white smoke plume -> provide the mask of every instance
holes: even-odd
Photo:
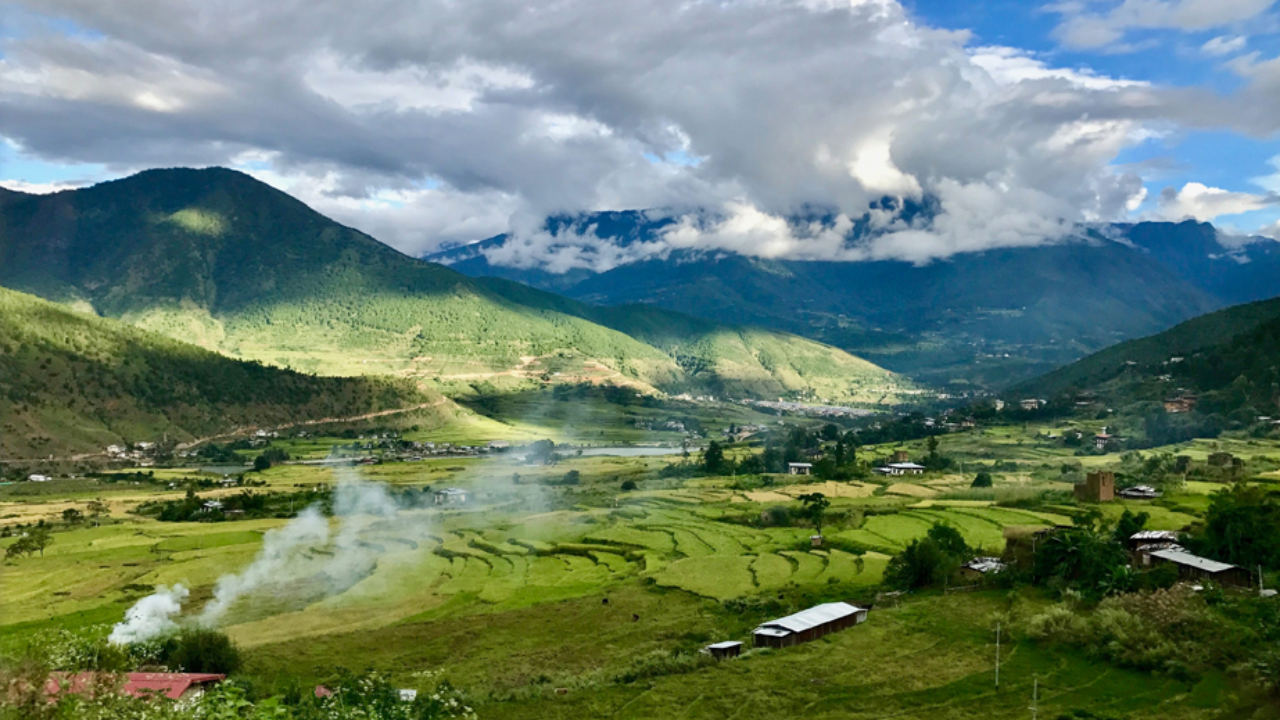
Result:
[[[153,594],[139,601],[127,611],[124,621],[115,625],[108,639],[111,644],[124,645],[149,641],[176,631],[178,627],[173,618],[180,613],[183,602],[189,594],[189,590],[180,584],[169,588],[162,586]]]
[[[240,573],[225,575],[216,582],[213,599],[206,605],[199,618],[201,624],[216,625],[222,617],[237,599],[266,583],[286,576],[290,566],[300,560],[302,553],[317,545],[323,545],[328,541],[330,529],[328,520],[314,507],[306,509],[282,528],[268,532],[264,537],[263,546],[257,557],[250,566]]]

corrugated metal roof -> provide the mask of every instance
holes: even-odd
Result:
[[[983,574],[1002,571],[1005,567],[1005,563],[994,557],[977,557],[965,565],[964,567],[974,570]]]
[[[706,647],[709,649],[729,649],[735,647],[742,646],[744,643],[737,641],[723,641],[717,643],[711,644]]]
[[[860,608],[840,602],[819,605],[783,618],[763,623],[756,631],[780,629],[792,632],[801,632],[860,612]]]
[[[1160,558],[1174,563],[1191,567],[1210,573],[1216,573],[1235,568],[1235,566],[1196,556],[1186,552],[1170,549],[1151,552],[1151,556]]]
[[[1177,532],[1164,530],[1145,530],[1132,534],[1130,539],[1137,541],[1177,541]]]
[[[887,467],[897,469],[919,469],[921,470],[926,469],[925,466],[909,462],[905,462],[903,463],[890,463]]]

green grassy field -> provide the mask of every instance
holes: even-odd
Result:
[[[733,477],[660,478],[656,471],[673,457],[568,457],[555,466],[527,467],[502,457],[484,460],[451,458],[364,467],[351,471],[400,491],[448,485],[472,490],[476,502],[453,510],[423,504],[389,517],[360,516],[354,523],[359,570],[337,584],[330,566],[336,546],[308,546],[298,562],[238,600],[221,625],[246,651],[244,674],[261,690],[323,681],[338,668],[373,669],[407,682],[414,672],[436,670],[469,694],[483,718],[666,717],[1026,718],[1033,682],[1039,682],[1041,718],[1084,709],[1102,718],[1249,718],[1256,700],[1220,677],[1183,681],[1133,671],[1019,638],[1016,617],[1049,602],[1035,590],[911,595],[892,603],[876,597],[888,557],[939,521],[956,527],[970,544],[998,555],[1005,527],[1068,524],[1076,507],[1003,507],[992,500],[925,498],[888,494],[885,485],[865,482],[832,502],[844,520],[826,528],[828,547],[810,548],[808,527],[766,527],[747,521],[819,484],[779,475],[760,502]],[[119,621],[127,607],[159,585],[184,584],[192,590],[185,613],[197,614],[221,575],[248,567],[263,547],[263,535],[287,524],[284,518],[210,523],[162,523],[128,513],[142,499],[181,496],[166,486],[188,471],[157,471],[159,483],[119,486],[106,525],[59,531],[43,556],[6,562],[0,590],[0,652],[15,653],[34,633],[57,628],[91,628]],[[876,606],[866,624],[800,647],[648,674],[646,669],[717,640],[747,639],[756,622],[836,598]],[[1107,517],[1138,506],[1152,515],[1151,527],[1177,529],[1189,524],[1216,483],[1194,483],[1164,504],[1115,503],[1101,506]],[[1016,453],[1033,431],[945,437],[943,450],[1040,464]],[[285,464],[261,474],[267,493],[337,482],[332,468]],[[36,497],[6,496],[7,507],[44,504],[50,510],[82,504],[90,488],[55,481]],[[997,474],[997,491],[1056,486],[1030,469]],[[993,622],[1009,623],[1000,689],[995,688]],[[954,480],[945,474],[906,479],[922,487],[945,487]],[[1275,446],[1241,444],[1262,458],[1278,453]],[[573,469],[582,477],[578,485],[551,485]],[[636,492],[619,491],[625,478],[639,483]]]

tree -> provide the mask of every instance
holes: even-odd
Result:
[[[50,528],[46,526],[38,526],[30,532],[28,536],[34,548],[39,551],[40,555],[43,556],[44,549],[54,542]]]
[[[993,487],[993,479],[991,474],[986,471],[981,471],[976,476],[971,486],[973,488],[989,488]]]
[[[1127,507],[1118,520],[1113,532],[1113,538],[1117,543],[1126,544],[1133,535],[1143,530],[1150,515],[1146,512],[1132,513]]]
[[[637,489],[637,484],[634,480],[628,479],[622,483],[621,488],[622,491],[633,491]]]
[[[704,470],[709,474],[716,475],[721,474],[725,463],[725,458],[723,448],[718,442],[713,440],[703,454],[704,466]]]
[[[801,514],[813,524],[816,533],[821,535],[823,521],[826,510],[830,507],[831,503],[822,493],[811,493],[802,495],[797,498],[802,504]]]
[[[241,666],[241,657],[238,649],[228,636],[221,632],[207,628],[194,627],[185,629],[167,641],[163,650],[163,657],[166,665],[176,671],[195,673],[208,673],[229,674],[234,672]]]
[[[84,520],[84,514],[79,510],[75,508],[67,508],[62,513],[62,518],[65,523],[70,524],[77,524]]]
[[[570,470],[563,477],[562,483],[566,485],[578,485],[580,482],[580,472],[577,470]]]
[[[265,455],[261,454],[255,458],[253,465],[254,472],[262,472],[268,470],[271,466],[271,462]]]
[[[822,439],[829,441],[834,441],[840,439],[840,428],[833,423],[829,423],[824,425],[821,431]]]
[[[100,500],[95,499],[87,503],[86,509],[91,519],[95,521],[95,525],[100,525],[100,518],[105,515],[109,515],[109,509],[106,503]]]
[[[6,560],[22,556],[27,557],[34,553],[36,549],[29,536],[21,537],[7,548],[5,554]]]
[[[1280,567],[1280,503],[1276,494],[1256,485],[1238,485],[1231,489],[1212,494],[1203,529],[1193,540],[1194,549],[1212,558],[1246,567],[1254,567],[1260,564],[1269,567]]]
[[[952,526],[940,523],[932,526],[924,538],[915,539],[900,553],[892,558],[886,567],[884,578],[887,584],[902,590],[917,589],[942,583],[955,574],[961,564],[971,557],[972,551],[958,530]]]

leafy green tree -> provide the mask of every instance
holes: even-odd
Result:
[[[1126,508],[1118,520],[1113,532],[1114,541],[1121,544],[1126,544],[1133,535],[1143,530],[1150,516],[1146,511],[1135,513]]]
[[[1265,490],[1262,486],[1242,484],[1213,494],[1205,518],[1203,530],[1191,539],[1194,549],[1205,555],[1223,561],[1251,568],[1260,564],[1272,568],[1280,566],[1280,501],[1276,492]]]
[[[885,582],[892,587],[904,590],[917,589],[941,584],[955,574],[961,565],[972,556],[972,551],[958,530],[952,526],[940,523],[932,526],[924,538],[915,539],[900,553],[892,557],[885,570]]]
[[[84,515],[81,511],[75,508],[67,508],[62,513],[62,518],[65,523],[70,524],[77,524],[83,521]]]
[[[724,452],[723,448],[719,442],[712,440],[709,444],[703,455],[703,464],[705,472],[712,475],[716,475],[723,474],[726,464]]]
[[[621,490],[625,492],[633,491],[637,489],[637,484],[634,480],[628,479],[621,484]]]
[[[989,488],[993,487],[993,479],[991,473],[984,471],[980,471],[976,476],[971,485],[974,488]]]
[[[832,503],[821,493],[810,493],[801,495],[797,498],[802,504],[801,513],[814,527],[817,534],[821,535],[822,526],[826,511]]]

